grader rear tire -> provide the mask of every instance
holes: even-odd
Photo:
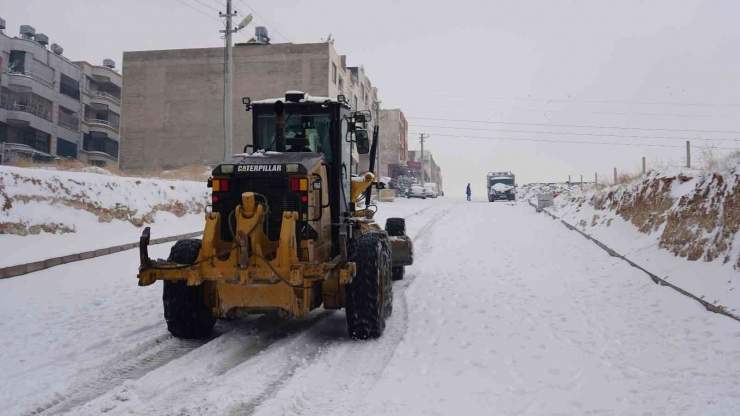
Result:
[[[165,281],[163,283],[163,296],[164,316],[170,333],[177,338],[189,339],[206,337],[211,333],[216,321],[206,303],[205,285],[187,286],[186,281]],[[201,241],[195,239],[179,240],[173,247],[168,260],[180,264],[193,264],[197,259],[201,246]]]
[[[386,319],[392,314],[392,301],[393,297],[391,277],[391,259],[390,246],[386,231],[369,231],[355,237],[352,241],[350,253],[350,261],[356,262],[356,274],[351,284],[345,286],[345,304],[348,333],[353,339],[367,339],[378,338],[383,334],[386,324]]]

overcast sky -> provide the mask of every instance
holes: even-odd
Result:
[[[688,0],[509,0],[439,2],[426,0],[323,1],[319,0],[235,0],[236,8],[246,14],[256,10],[255,24],[267,24],[274,42],[316,42],[332,33],[338,53],[347,55],[349,66],[363,64],[385,108],[402,108],[411,125],[412,148],[418,147],[418,132],[430,133],[427,146],[443,169],[446,194],[463,193],[465,184],[471,182],[474,193],[482,191],[487,170],[513,170],[520,182],[578,180],[593,180],[594,172],[610,176],[614,166],[625,171],[638,171],[642,155],[647,157],[649,167],[661,163],[684,163],[686,137],[691,139],[696,160],[707,142],[722,148],[737,148],[740,133],[707,133],[698,131],[740,131],[740,28],[737,24],[740,2]],[[120,67],[123,51],[221,46],[216,10],[224,0],[0,0],[0,16],[7,21],[9,34],[17,34],[20,24],[30,24],[64,47],[68,58],[100,64],[104,58],[113,58]],[[621,146],[525,141],[520,139],[613,143]],[[557,127],[552,124],[609,127],[594,128]],[[610,136],[659,136],[665,138],[615,137]],[[676,147],[641,147],[635,143]],[[450,136],[476,136],[480,139]]]

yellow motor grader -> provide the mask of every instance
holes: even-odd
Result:
[[[212,207],[205,215],[206,222],[202,239],[181,240],[174,245],[167,260],[153,260],[148,257],[149,227],[144,230],[140,243],[139,286],[148,286],[162,279],[164,314],[170,333],[179,338],[206,337],[211,331],[217,318],[233,318],[244,313],[259,313],[293,317],[307,316],[314,308],[336,309],[345,308],[349,336],[360,339],[381,337],[392,310],[392,281],[403,278],[404,268],[413,263],[413,245],[406,233],[404,218],[389,218],[383,230],[374,220],[375,207],[370,203],[371,187],[377,184],[373,171],[378,142],[378,125],[374,131],[372,147],[366,126],[371,120],[371,112],[356,112],[341,98],[311,97],[301,92],[288,92],[284,98],[252,102],[247,96],[242,100],[253,116],[253,144],[215,168],[207,185],[212,191]],[[370,172],[358,173],[352,155],[355,150],[357,154],[370,154]]]

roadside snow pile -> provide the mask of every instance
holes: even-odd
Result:
[[[153,231],[159,237],[196,231],[202,229],[202,215],[209,196],[205,184],[201,182],[175,181],[129,178],[88,173],[9,167],[0,167],[0,249],[5,254],[0,261],[0,267],[136,241],[143,226],[156,223]]]
[[[607,188],[560,195],[556,200],[552,212],[656,274],[699,296],[706,296],[706,300],[717,305],[740,310],[740,277],[736,272],[740,266],[740,179],[740,173],[736,167],[729,171],[703,174],[696,170],[652,172],[634,181]]]
[[[526,201],[535,200],[538,194],[552,194],[555,198],[562,194],[566,195],[570,195],[571,192],[579,192],[585,189],[591,189],[592,185],[588,184],[581,185],[562,183],[531,183],[520,186],[519,194],[520,194],[519,199]]]

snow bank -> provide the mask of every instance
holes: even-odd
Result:
[[[136,241],[144,226],[153,225],[153,234],[159,237],[201,230],[203,225],[202,215],[209,196],[205,184],[201,182],[175,181],[110,176],[105,174],[6,167],[0,168],[0,250],[7,255],[0,257],[0,267],[2,267]]]
[[[531,183],[531,184],[520,185],[518,192],[520,200],[528,201],[532,201],[536,200],[538,194],[544,193],[547,194],[551,194],[556,197],[562,194],[568,195],[572,192],[580,192],[585,189],[591,189],[592,185],[590,184],[579,185],[581,184],[556,183]]]
[[[573,190],[569,193],[562,193],[556,198],[552,212],[654,273],[718,306],[722,306],[732,311],[740,310],[740,280],[736,270],[740,267],[740,242],[737,235],[740,230],[740,206],[739,171],[735,168],[728,171],[709,173],[692,170],[653,171],[631,182],[601,189]]]

